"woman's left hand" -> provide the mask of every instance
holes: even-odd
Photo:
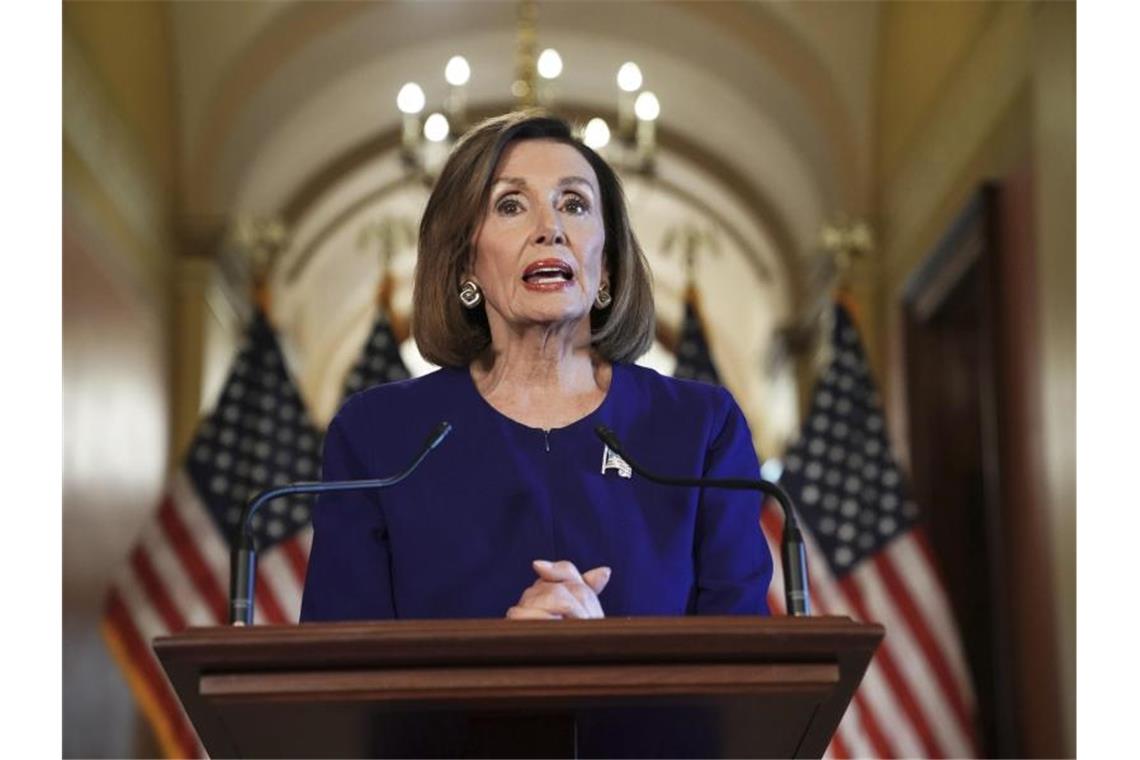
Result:
[[[610,579],[611,571],[609,567],[598,567],[581,574],[574,564],[568,561],[551,562],[544,560],[535,560],[532,565],[540,578],[523,592],[518,603],[507,611],[507,618],[515,619],[604,618],[604,614],[598,598]]]

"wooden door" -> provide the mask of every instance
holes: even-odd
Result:
[[[1041,476],[1036,404],[1039,382],[1036,343],[1036,294],[1033,244],[1032,177],[1028,163],[1001,185],[986,186],[973,198],[944,237],[906,284],[903,307],[907,407],[915,499],[927,514],[930,538],[959,626],[976,691],[982,753],[992,756],[1055,756],[1062,751],[1053,610],[1044,517],[1038,484]]]

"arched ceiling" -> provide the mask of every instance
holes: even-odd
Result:
[[[662,126],[740,175],[773,218],[766,221],[789,231],[789,255],[812,248],[820,223],[838,212],[859,213],[868,207],[870,98],[877,10],[873,3],[539,3],[538,44],[558,48],[566,64],[557,94],[578,104],[614,110],[613,74],[623,60],[637,60],[663,105]],[[399,123],[393,96],[402,82],[415,78],[424,86],[430,104],[443,101],[442,63],[459,51],[472,62],[471,103],[502,102],[513,76],[516,4],[504,2],[383,3],[176,3],[171,10],[177,49],[184,211],[195,216],[277,212],[297,189],[338,158]]]

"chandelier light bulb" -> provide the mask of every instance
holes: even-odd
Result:
[[[397,107],[403,113],[409,115],[414,115],[419,113],[423,110],[426,101],[424,93],[421,87],[412,81],[403,85],[397,96]]]
[[[660,105],[656,96],[651,91],[644,91],[637,98],[634,105],[634,110],[638,119],[645,121],[654,121],[660,116]]]
[[[428,116],[424,123],[423,134],[427,140],[438,143],[446,140],[450,132],[450,126],[446,117],[441,113],[436,112]]]
[[[549,48],[542,51],[537,61],[537,70],[540,76],[548,80],[557,78],[561,74],[563,67],[562,59],[556,50]]]
[[[623,91],[630,92],[635,92],[642,86],[643,80],[642,73],[636,63],[632,62],[625,62],[619,69],[617,76],[617,84]]]
[[[588,122],[584,130],[583,139],[586,145],[593,149],[597,150],[607,145],[610,139],[610,131],[608,126],[604,119],[595,117]]]
[[[453,86],[461,86],[466,84],[470,80],[471,70],[468,61],[462,56],[456,55],[450,58],[445,68],[445,78],[448,83]]]

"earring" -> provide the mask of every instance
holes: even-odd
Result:
[[[599,287],[599,289],[595,299],[595,303],[598,309],[605,309],[609,307],[613,299],[609,289],[608,282],[602,282]]]
[[[482,302],[483,296],[481,291],[477,284],[471,280],[467,280],[462,285],[458,295],[461,302],[465,308],[472,309],[476,307]]]

